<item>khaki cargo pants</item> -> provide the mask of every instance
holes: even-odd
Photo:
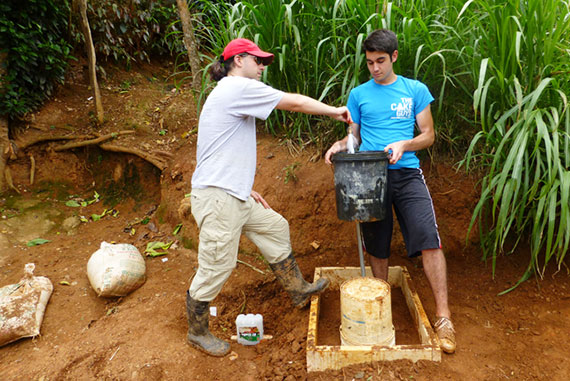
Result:
[[[236,266],[240,236],[242,232],[256,245],[269,263],[276,263],[286,258],[291,252],[291,247],[288,221],[271,209],[266,209],[250,197],[245,201],[240,200],[219,188],[210,187],[203,189],[192,189],[191,196],[192,213],[200,230],[199,236],[198,259],[199,267],[192,281],[189,291],[190,295],[194,300],[203,301],[211,301],[216,297]]]

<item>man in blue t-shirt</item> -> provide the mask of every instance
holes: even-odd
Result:
[[[360,143],[360,151],[385,151],[390,153],[388,170],[387,215],[384,220],[362,223],[362,234],[365,248],[368,253],[373,275],[378,278],[387,280],[393,222],[392,205],[397,216],[406,245],[408,257],[422,256],[423,267],[432,289],[436,304],[436,320],[434,326],[445,353],[453,353],[456,348],[454,327],[450,319],[447,286],[446,261],[442,249],[431,198],[423,177],[416,151],[427,148],[433,144],[435,135],[430,105],[434,98],[423,83],[397,75],[393,71],[393,64],[398,58],[398,37],[391,31],[382,28],[371,33],[363,43],[368,68],[373,78],[350,92],[348,105],[353,121],[350,127],[356,141]],[[331,165],[331,156],[338,152],[347,151],[348,137],[334,143],[325,155],[325,162]],[[414,136],[416,124],[420,132]]]

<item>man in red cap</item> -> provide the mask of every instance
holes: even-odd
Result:
[[[197,165],[192,177],[191,210],[199,229],[198,268],[187,294],[186,303],[189,327],[187,339],[191,345],[211,355],[223,356],[229,352],[230,345],[209,332],[209,304],[218,294],[236,265],[239,241],[242,232],[255,244],[268,262],[276,277],[288,292],[294,305],[301,308],[307,304],[312,295],[323,291],[329,284],[328,280],[322,278],[311,284],[304,280],[291,250],[288,222],[270,207],[260,194],[252,190],[256,166],[256,118],[265,120],[274,108],[317,115],[326,115],[345,123],[352,122],[347,107],[333,107],[306,96],[279,91],[259,81],[265,67],[273,61],[274,55],[263,51],[250,40],[240,38],[231,41],[225,48],[218,62],[212,64],[211,75],[218,83],[206,100],[199,119],[197,151]]]

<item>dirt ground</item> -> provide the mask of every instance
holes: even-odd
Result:
[[[443,356],[442,362],[417,361],[378,362],[351,366],[338,371],[307,373],[306,346],[309,311],[295,309],[254,246],[243,238],[239,259],[255,268],[240,263],[213,304],[219,315],[211,318],[210,329],[218,336],[230,341],[238,313],[262,313],[265,333],[274,337],[253,347],[231,343],[231,355],[216,359],[191,348],[186,342],[185,292],[197,265],[196,229],[192,220],[180,220],[177,213],[179,203],[190,190],[190,179],[195,163],[195,111],[190,93],[173,85],[169,63],[144,66],[128,72],[107,66],[107,78],[101,80],[107,122],[95,131],[100,134],[133,129],[137,134],[118,136],[115,143],[148,152],[165,151],[173,154],[162,172],[138,156],[105,151],[94,147],[54,151],[67,141],[48,141],[30,146],[10,163],[14,181],[22,194],[10,193],[0,199],[0,287],[20,281],[25,263],[36,263],[35,274],[49,277],[54,286],[39,337],[20,340],[0,348],[0,380],[296,380],[568,380],[570,373],[570,280],[568,268],[548,268],[543,281],[530,280],[504,296],[496,295],[516,282],[527,266],[528,251],[524,247],[512,254],[498,257],[495,280],[491,273],[491,263],[482,261],[477,237],[465,244],[465,236],[478,192],[477,179],[455,171],[450,161],[423,162],[423,169],[433,197],[448,268],[450,302],[457,331],[457,353]],[[258,171],[254,188],[289,221],[293,248],[306,279],[312,279],[315,266],[359,266],[354,223],[340,221],[336,215],[332,170],[321,160],[310,162],[311,148],[294,155],[277,139],[259,134]],[[133,244],[143,253],[149,241],[175,242],[164,257],[145,257],[147,283],[124,298],[97,298],[86,276],[86,262],[102,241]],[[84,65],[76,65],[56,96],[19,128],[20,139],[34,135],[93,134],[90,114],[93,104]],[[394,233],[392,264],[408,267],[428,316],[433,319],[434,302],[420,263],[406,259],[401,235]],[[64,206],[71,199],[93,200],[95,190],[101,201],[79,208]],[[90,216],[111,208],[118,213],[94,221]],[[51,241],[31,248],[25,243],[37,237]],[[36,162],[34,185],[30,185],[30,155]],[[183,228],[174,235],[177,224]],[[82,215],[89,222],[78,222]]]

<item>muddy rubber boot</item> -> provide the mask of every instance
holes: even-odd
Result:
[[[210,355],[219,357],[224,356],[230,351],[230,344],[214,336],[209,330],[209,302],[202,302],[192,299],[187,290],[186,297],[186,307],[187,311],[189,328],[187,336],[188,343],[200,350]]]
[[[326,289],[330,283],[328,279],[324,278],[319,278],[315,283],[309,283],[305,281],[303,277],[296,261],[292,253],[286,259],[274,264],[269,264],[276,277],[290,296],[294,305],[298,308],[302,308],[307,305],[312,295],[320,293]]]

